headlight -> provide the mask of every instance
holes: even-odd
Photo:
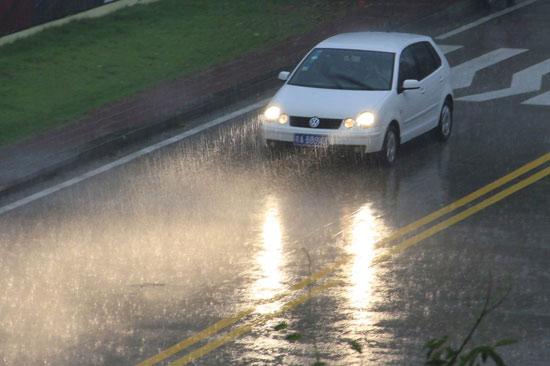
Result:
[[[288,123],[289,119],[289,116],[285,114],[281,114],[278,119],[278,122],[283,125],[287,123]]]
[[[272,107],[267,108],[264,113],[264,117],[269,121],[276,121],[281,115],[281,110],[279,107],[275,106],[270,106]]]
[[[356,120],[358,126],[362,127],[363,128],[368,128],[372,126],[375,122],[375,116],[373,113],[369,112],[364,112],[359,115]]]
[[[351,118],[348,118],[343,121],[344,126],[349,129],[350,128],[354,127],[355,123],[355,120]]]

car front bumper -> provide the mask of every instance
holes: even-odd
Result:
[[[279,125],[275,123],[262,123],[263,136],[265,140],[281,141],[285,142],[294,143],[294,139],[296,134],[305,135],[326,136],[328,144],[332,146],[342,145],[351,146],[361,146],[365,148],[364,152],[368,153],[377,152],[382,149],[384,134],[383,130],[374,128],[366,130],[356,128],[348,129],[319,129],[296,127],[285,125]]]

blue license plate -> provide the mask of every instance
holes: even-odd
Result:
[[[294,143],[295,145],[306,146],[324,146],[328,145],[328,141],[327,136],[313,135],[299,134],[295,134],[294,137]]]

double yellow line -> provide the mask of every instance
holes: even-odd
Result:
[[[550,175],[550,167],[546,167],[526,177],[514,184],[415,235],[408,237],[375,257],[371,265],[387,260],[426,239],[462,221],[480,211],[502,200],[516,192]],[[550,153],[546,153],[539,158],[519,168],[491,183],[436,211],[412,223],[401,228],[377,243],[377,247],[385,246],[458,209],[465,206],[522,176],[535,170],[550,161]],[[333,281],[310,289],[307,293],[288,301],[277,311],[251,319],[244,324],[198,348],[171,363],[170,366],[181,366],[198,359],[219,347],[251,331],[254,327],[259,326],[307,301],[311,298],[338,284]],[[196,334],[170,347],[156,355],[142,362],[137,366],[152,366],[221,331],[252,315],[256,309],[252,307],[239,313],[232,317],[221,320]],[[295,284],[288,290],[272,298],[269,302],[274,302],[285,297],[292,295],[323,278],[327,277],[335,272],[349,261],[350,257],[346,256],[307,277]]]

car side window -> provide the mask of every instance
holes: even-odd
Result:
[[[425,78],[434,72],[441,64],[441,59],[436,59],[430,50],[431,45],[427,42],[421,42],[415,44],[411,46],[413,55],[414,55],[420,71],[419,81]],[[432,51],[435,52],[435,50]]]
[[[401,87],[406,79],[420,80],[420,75],[416,60],[413,54],[411,46],[405,48],[401,54],[399,64],[399,71],[398,86]]]

